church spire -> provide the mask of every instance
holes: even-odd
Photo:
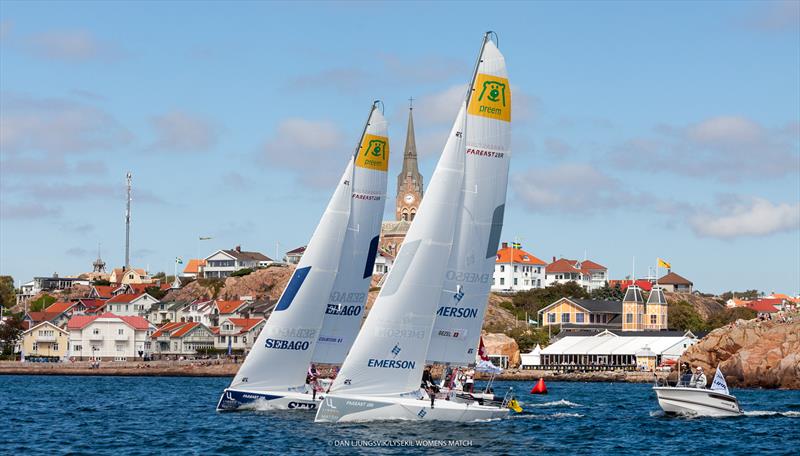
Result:
[[[402,171],[398,176],[398,181],[397,186],[398,194],[402,192],[404,182],[409,179],[417,192],[422,196],[423,186],[423,180],[418,168],[417,153],[415,139],[415,135],[413,119],[413,98],[410,98],[408,124]]]

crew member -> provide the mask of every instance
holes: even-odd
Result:
[[[698,366],[696,370],[695,375],[692,376],[691,385],[696,388],[706,388],[707,384],[707,379],[703,371],[702,367]]]
[[[432,375],[430,366],[426,366],[422,378],[421,386],[428,394],[431,400],[431,408],[435,408],[434,407],[435,396],[438,391],[438,388],[435,384]]]

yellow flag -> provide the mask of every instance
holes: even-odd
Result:
[[[517,413],[521,413],[522,412],[522,408],[521,407],[516,399],[511,399],[513,400],[509,401],[507,405],[509,409],[513,410]]]
[[[671,269],[671,265],[672,264],[668,263],[660,258],[658,258],[658,266],[661,267],[669,269]]]

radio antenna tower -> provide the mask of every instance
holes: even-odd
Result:
[[[131,207],[131,198],[132,176],[131,171],[126,174],[127,195],[126,200],[126,207],[125,220],[126,224],[125,245],[125,270],[130,270],[130,229]]]

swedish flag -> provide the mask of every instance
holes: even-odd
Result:
[[[521,249],[521,244],[517,242],[513,242],[512,244],[512,248],[517,249]]]

